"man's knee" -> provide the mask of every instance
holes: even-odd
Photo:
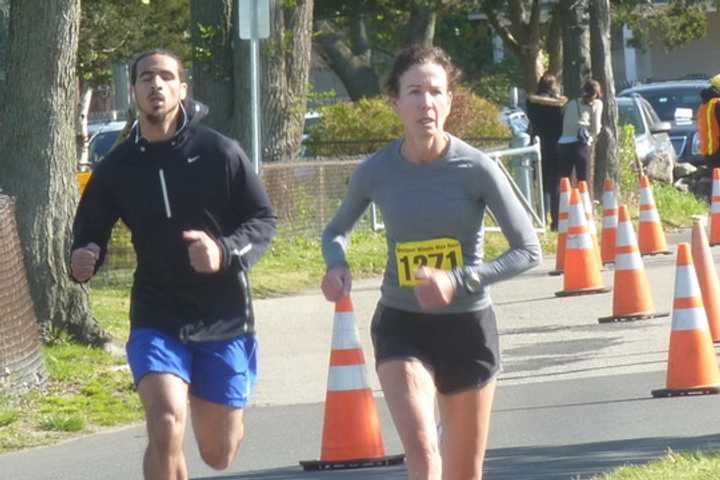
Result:
[[[199,442],[198,446],[202,458],[205,463],[214,469],[221,470],[228,468],[235,458],[243,434],[242,430],[235,438],[218,439]]]
[[[147,418],[147,425],[150,445],[155,449],[161,452],[169,453],[182,448],[182,444],[184,428],[184,421],[181,416],[171,412],[165,412],[154,414],[148,411]]]

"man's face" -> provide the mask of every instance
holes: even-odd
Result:
[[[170,56],[159,54],[155,54],[142,59],[137,66],[137,75],[133,90],[137,106],[142,116],[151,123],[160,124],[169,116],[175,116],[178,110],[180,101],[185,99],[187,92],[187,84],[180,79],[179,72],[179,66],[176,60]]]

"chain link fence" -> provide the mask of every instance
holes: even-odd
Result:
[[[29,289],[15,218],[15,202],[13,198],[0,194],[0,394],[20,393],[29,389],[44,385],[47,379],[40,352],[40,334]]]
[[[356,155],[333,158],[309,158],[299,161],[263,164],[261,176],[278,219],[278,235],[292,237],[303,236],[317,238],[338,207],[346,192],[349,179],[354,169],[368,155]],[[105,264],[101,272],[101,278],[110,278],[114,281],[129,277],[135,266],[135,255],[132,247],[129,231],[119,222],[113,231]],[[470,143],[489,152],[490,151],[506,147],[509,139],[493,138],[474,139]],[[372,210],[368,210],[355,229],[373,228]],[[381,145],[388,141],[378,140],[371,140],[372,146]]]

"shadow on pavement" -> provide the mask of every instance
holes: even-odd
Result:
[[[628,440],[545,447],[540,446],[496,449],[490,450],[486,462],[484,479],[489,480],[573,480],[588,479],[595,475],[629,464],[642,464],[653,460],[663,455],[670,449],[674,451],[705,449],[720,449],[720,434],[694,437],[676,438],[671,437],[645,438]],[[383,479],[398,480],[406,478],[406,471],[404,466],[397,467],[311,472],[302,471],[300,467],[289,467],[231,475],[196,478],[193,480],[247,480],[340,479],[358,480],[365,479]]]

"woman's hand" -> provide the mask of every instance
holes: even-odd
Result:
[[[321,283],[321,289],[327,300],[333,302],[340,300],[341,298],[350,294],[352,283],[352,276],[350,270],[344,266],[336,266],[327,271]]]
[[[422,308],[427,310],[438,307],[449,305],[453,300],[455,293],[455,287],[449,273],[445,271],[433,268],[425,267],[420,267],[416,272],[415,276],[419,283],[415,288],[415,294]]]

